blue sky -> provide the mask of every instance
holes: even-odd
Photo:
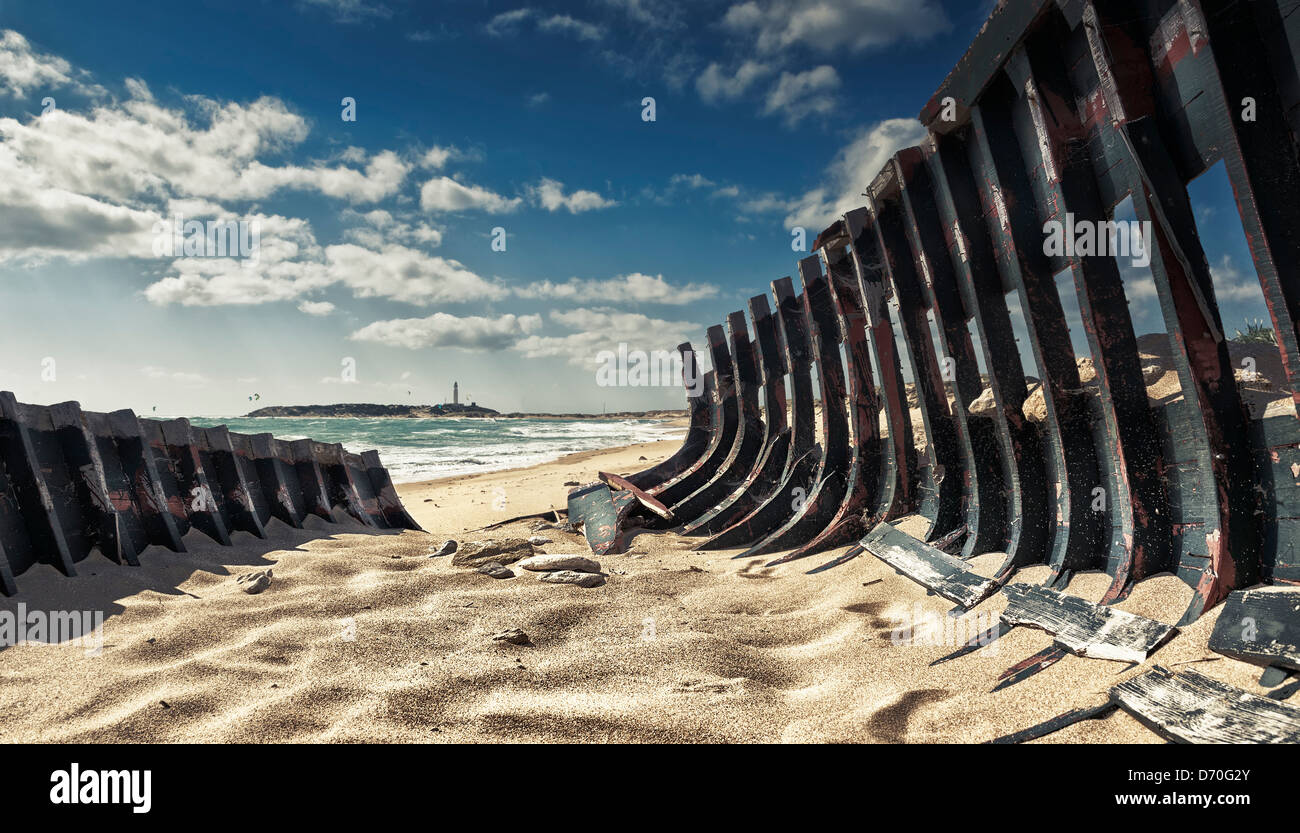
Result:
[[[634,349],[670,348],[684,338],[703,343],[703,330],[795,267],[789,228],[806,225],[811,236],[858,195],[891,153],[922,138],[914,117],[976,33],[992,3],[927,0],[591,0],[569,3],[373,0],[160,3],[0,2],[0,386],[33,403],[79,399],[87,408],[232,415],[260,405],[361,401],[427,403],[448,400],[453,379],[469,397],[499,410],[587,411],[682,407],[681,390],[598,388],[591,359],[623,340]],[[257,222],[261,241],[255,263],[155,255],[158,222],[176,217]],[[1229,220],[1221,242],[1207,242],[1211,260],[1254,280],[1243,249],[1233,247],[1231,194],[1208,188],[1205,214]],[[656,121],[642,120],[644,97],[655,98]],[[341,119],[345,96],[356,101],[356,121]],[[506,251],[492,250],[494,228],[505,229]]]

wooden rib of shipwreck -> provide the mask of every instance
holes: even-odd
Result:
[[[224,426],[200,429],[184,419],[160,420],[140,418],[128,409],[107,414],[83,411],[75,401],[45,407],[18,402],[11,392],[0,392],[0,594],[16,594],[16,578],[35,564],[49,564],[69,576],[77,575],[76,565],[95,551],[120,564],[135,565],[142,550],[153,545],[184,553],[184,534],[195,528],[224,546],[232,545],[232,532],[244,531],[263,539],[272,517],[299,529],[309,514],[333,523],[335,508],[374,529],[421,529],[406,511],[376,453],[352,454],[339,445],[305,440],[284,443],[268,434],[248,436],[231,432]]]
[[[842,544],[878,522],[915,514],[927,525],[916,537],[932,545],[957,532],[962,556],[1006,553],[991,584],[933,553],[899,540],[894,560],[927,587],[968,605],[1031,565],[1050,567],[1049,587],[1064,588],[1075,573],[1103,569],[1113,580],[1100,604],[1119,602],[1144,578],[1170,572],[1193,589],[1193,600],[1177,624],[1187,624],[1237,590],[1265,583],[1300,583],[1300,282],[1300,113],[1292,0],[1103,3],[1096,0],[1003,0],[920,115],[926,141],[895,153],[865,189],[865,205],[834,220],[799,265],[806,288],[823,286],[828,271],[839,314],[814,320],[822,293],[807,292],[799,315],[785,316],[793,291],[775,286],[788,359],[781,368],[793,394],[795,440],[814,371],[827,406],[818,446],[789,444],[781,471],[770,450],[708,485],[737,438],[733,384],[723,381],[748,351],[728,354],[720,326],[709,331],[718,380],[707,452],[703,422],[693,419],[690,447],[655,477],[638,472],[627,479],[673,508],[694,490],[683,532],[708,534],[698,549],[750,548],[745,556],[791,550],[772,564]],[[1217,164],[1229,178],[1275,338],[1263,351],[1283,360],[1267,380],[1278,394],[1261,413],[1234,355],[1247,345],[1228,338],[1187,186]],[[1149,266],[1169,348],[1161,366],[1177,375],[1181,395],[1156,402],[1144,378],[1143,341],[1117,260],[1043,247],[1045,223],[1110,216],[1127,198],[1155,241]],[[1064,310],[1077,305],[1093,369],[1083,377]],[[1028,355],[1038,367],[1042,414],[1029,416]],[[1231,112],[1248,95],[1260,116],[1245,129]],[[734,483],[740,484],[710,509],[703,506]],[[817,570],[846,563],[854,549]],[[883,411],[888,434],[874,428]],[[1023,313],[1025,335],[1011,326]]]
[[[1176,633],[1177,629],[1164,623],[1111,607],[1098,605],[1081,598],[1044,587],[1018,583],[1004,587],[1003,591],[1010,603],[1000,616],[1002,623],[1010,627],[1025,626],[1045,631],[1053,636],[1058,646],[1078,656],[1127,662],[1141,662]]]

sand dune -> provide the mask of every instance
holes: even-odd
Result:
[[[730,560],[731,553],[692,553],[689,540],[670,534],[637,534],[628,554],[603,558],[608,583],[591,589],[543,584],[528,573],[502,582],[427,556],[444,538],[475,539],[466,531],[508,517],[562,505],[566,481],[589,481],[598,469],[635,470],[672,454],[675,442],[574,456],[545,466],[401,487],[405,501],[429,533],[378,534],[321,523],[299,532],[276,523],[268,541],[247,538],[232,551],[190,535],[188,555],[150,549],[139,568],[120,567],[93,556],[72,581],[40,567],[25,575],[22,595],[0,606],[106,610],[102,652],[89,657],[81,646],[26,644],[0,651],[0,741],[228,741],[951,742],[979,742],[1104,699],[1108,687],[1141,669],[1073,656],[1007,691],[989,693],[1000,671],[1050,644],[1045,633],[1020,628],[968,657],[931,668],[956,645],[895,644],[900,635],[921,641],[950,606],[868,556],[818,576],[803,575],[810,562],[765,568],[762,559]],[[1191,591],[1170,575],[1141,583],[1122,608],[1173,623],[1187,604]],[[1158,737],[1124,713],[1056,733],[1050,742],[1160,742]],[[1205,648],[1214,613],[1179,635],[1153,658],[1165,666],[1214,656]],[[1258,671],[1246,664],[1219,658],[1194,668],[1254,692]],[[235,583],[237,574],[273,566],[274,582],[264,594],[247,596]],[[545,530],[547,552],[587,552],[580,537]],[[1069,591],[1096,600],[1110,581],[1102,574],[1078,576]],[[514,626],[530,634],[531,647],[492,642],[491,635]],[[1004,602],[997,596],[954,625],[995,614]],[[987,575],[1001,556],[985,554],[972,563]],[[519,523],[490,534],[529,535],[529,523]],[[1047,568],[1024,570],[1019,580],[1042,581]]]

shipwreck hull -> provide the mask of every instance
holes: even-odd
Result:
[[[265,434],[245,436],[222,427],[194,428],[186,419],[158,420],[138,418],[132,411],[84,412],[75,401],[42,407],[17,402],[12,392],[0,392],[0,591],[9,596],[18,592],[17,578],[35,564],[49,564],[70,577],[94,550],[120,564],[138,565],[138,555],[153,544],[177,552],[185,551],[184,536],[193,528],[228,547],[232,532],[243,531],[263,539],[272,517],[299,529],[309,513],[331,522],[336,507],[373,529],[421,529],[402,505],[376,452],[350,454],[341,447],[304,440],[288,443]]]
[[[768,426],[748,472],[738,472],[734,455],[725,479],[736,488],[699,491],[681,531],[708,535],[700,549],[737,548],[745,557],[791,550],[778,563],[844,544],[899,516],[918,513],[925,521],[924,540],[962,560],[986,552],[1007,553],[993,583],[1001,588],[1024,566],[1048,564],[1056,589],[1078,571],[1104,569],[1113,579],[1103,605],[1123,599],[1137,580],[1172,571],[1196,591],[1185,624],[1239,589],[1261,583],[1300,584],[1300,328],[1300,72],[1300,18],[1279,0],[1238,3],[1221,0],[1010,0],[999,5],[973,44],[921,113],[928,141],[897,153],[865,188],[865,203],[824,230],[799,268],[804,295],[774,285],[782,362],[770,359],[757,304],[751,302],[766,391],[790,385],[790,438],[783,449],[785,397],[764,393]],[[1279,355],[1279,392],[1266,411],[1248,406],[1247,383],[1235,365],[1188,191],[1189,183],[1221,162],[1231,185]],[[1146,229],[1152,295],[1132,298],[1116,256],[1053,250],[1043,242],[1048,222],[1112,223],[1127,202]],[[1146,302],[1159,311],[1178,395],[1152,398],[1130,304]],[[725,431],[714,431],[714,453],[697,458],[694,488],[718,474],[741,409],[729,355]],[[822,409],[819,443],[812,444],[808,379],[815,369]],[[1076,352],[1065,310],[1074,306],[1087,347]],[[1040,411],[1029,419],[1030,393],[1041,397]],[[1017,316],[1028,338],[1013,334]],[[703,511],[699,500],[721,496]]]

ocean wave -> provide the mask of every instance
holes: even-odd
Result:
[[[233,431],[250,434],[269,432],[284,440],[309,436],[320,442],[341,443],[351,452],[377,449],[395,482],[413,482],[449,476],[531,466],[548,462],[573,453],[684,437],[684,429],[653,420],[542,420],[514,419],[495,422],[481,419],[322,419],[269,418],[228,420],[194,417],[193,424],[204,427],[225,424]]]

